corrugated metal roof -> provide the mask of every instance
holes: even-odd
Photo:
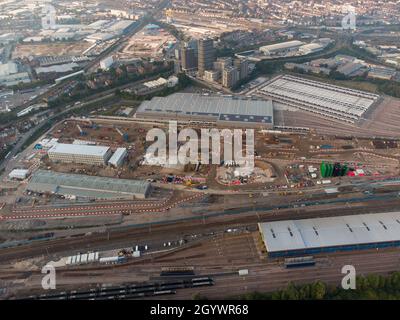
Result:
[[[117,21],[112,25],[109,28],[109,30],[116,31],[124,29],[128,27],[134,23],[136,21],[128,20],[120,20],[118,21]]]
[[[79,66],[77,63],[73,62],[69,63],[67,63],[59,65],[54,65],[46,67],[39,67],[35,69],[35,70],[37,74],[44,73],[48,73],[52,72],[61,73],[72,71],[73,71],[74,68],[78,68]]]
[[[9,174],[10,177],[15,177],[26,176],[29,172],[29,170],[27,169],[13,169]]]
[[[161,77],[156,80],[150,81],[143,83],[143,85],[149,88],[153,88],[159,86],[167,84],[168,81],[165,79]]]
[[[396,241],[400,241],[400,212],[383,213],[343,216],[338,217],[280,221],[264,223],[260,223],[259,226],[262,231],[266,247],[268,252],[274,252],[306,249],[328,247],[351,245]]]
[[[89,193],[96,197],[102,198],[102,194],[129,194],[133,195],[138,194],[145,194],[150,186],[148,182],[137,180],[120,179],[103,177],[81,175],[77,174],[61,173],[50,171],[38,170],[32,177],[27,189],[30,190],[40,192],[53,192],[61,194],[74,194],[78,196]]]
[[[176,93],[166,97],[155,97],[149,101],[143,102],[139,107],[137,113],[151,112],[172,114],[175,116],[180,114],[185,115],[194,115],[209,116],[218,119],[225,120],[221,118],[229,115],[232,119],[237,116],[247,118],[249,122],[260,122],[261,119],[271,123],[273,116],[273,109],[271,101],[256,100],[233,97],[206,96],[198,94],[183,93]]]
[[[117,165],[121,158],[122,156],[123,158],[126,154],[127,150],[126,148],[117,148],[117,149],[109,160],[108,162],[113,165]]]
[[[380,97],[378,95],[358,90],[350,89],[321,82],[287,75],[276,78],[260,89],[260,93],[277,98],[283,98],[296,103],[305,103],[323,111],[330,112],[345,113],[355,117],[361,117],[368,108]]]
[[[262,51],[273,51],[285,49],[293,47],[297,47],[305,44],[303,42],[296,40],[292,40],[294,41],[289,41],[275,44],[263,46],[259,48]]]

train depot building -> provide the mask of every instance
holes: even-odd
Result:
[[[382,97],[376,94],[334,85],[326,83],[288,75],[280,75],[269,81],[263,86],[257,89],[257,94],[271,100],[276,104],[288,106],[328,118],[348,123],[355,123],[364,117],[382,101]]]
[[[386,213],[367,214],[322,218],[279,221],[258,224],[260,233],[269,257],[276,258],[280,257],[303,256],[312,254],[329,253],[344,251],[349,251],[400,246],[400,212],[390,212]]]
[[[274,124],[273,117],[273,106],[270,100],[266,101],[249,98],[226,96],[212,96],[188,93],[176,93],[166,97],[155,97],[148,101],[144,101],[139,107],[134,118],[143,119],[155,119],[167,121],[175,120],[175,121],[188,123],[209,124],[226,127],[232,127],[272,129]]]
[[[38,170],[34,174],[27,187],[27,191],[39,193],[44,193],[68,197],[85,198],[100,200],[137,199],[144,199],[148,197],[151,191],[151,184],[148,182],[137,180],[112,178],[82,175],[78,174],[60,173],[52,171]]]

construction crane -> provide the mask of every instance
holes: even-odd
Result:
[[[115,128],[116,130],[121,136],[125,142],[128,142],[128,139],[129,137],[127,133],[123,133],[119,128]]]
[[[81,126],[78,124],[77,123],[77,127],[79,131],[81,136],[84,136],[88,134],[86,132],[82,130]]]

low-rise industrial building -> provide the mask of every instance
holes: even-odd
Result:
[[[127,155],[127,149],[125,148],[117,148],[116,150],[110,159],[109,158],[108,164],[115,167],[120,167],[123,163]]]
[[[137,85],[132,88],[124,89],[124,92],[133,93],[136,95],[146,95],[151,94],[169,87],[172,80],[169,79],[173,78],[171,76],[168,80],[164,78],[160,77],[159,79],[153,80],[141,83]]]
[[[322,44],[318,43],[311,43],[300,46],[299,49],[300,53],[304,54],[305,55],[317,52],[322,50],[326,47]]]
[[[93,165],[102,165],[106,164],[112,153],[110,148],[105,146],[92,146],[88,145],[66,144],[58,143],[51,147],[48,151],[48,155],[51,161],[57,161],[67,163],[76,163]]]
[[[118,20],[106,29],[107,31],[112,32],[119,34],[124,34],[129,31],[136,22],[131,20]]]
[[[99,199],[132,199],[136,198],[141,199],[147,198],[151,191],[151,184],[144,181],[112,178],[82,175],[78,174],[60,173],[43,170],[37,170],[33,175],[27,187],[28,191],[40,193],[46,193],[71,197],[72,196],[80,198]]]
[[[8,174],[9,179],[23,180],[27,178],[29,174],[29,170],[27,169],[14,169]]]
[[[113,65],[114,61],[112,56],[110,56],[100,61],[100,68],[104,70],[107,70]]]
[[[272,100],[272,101],[317,114],[326,117],[351,123],[358,121],[370,108],[381,100],[379,95],[362,91],[329,84],[326,83],[288,75],[275,77],[264,86],[257,90],[257,93]]]
[[[39,103],[30,106],[24,109],[17,113],[17,117],[20,117],[29,114],[31,111],[40,109],[41,108],[47,108],[48,106],[48,104],[46,103]]]
[[[294,41],[288,41],[286,42],[269,45],[263,46],[259,48],[259,51],[265,54],[270,56],[277,55],[282,55],[293,51],[297,51],[303,44],[304,46],[304,42],[296,40],[292,40]]]
[[[368,73],[368,78],[377,79],[388,80],[392,80],[396,75],[396,69],[384,67],[380,67],[376,66],[377,67],[371,67],[370,71]]]
[[[17,85],[21,83],[27,83],[31,82],[28,72],[20,72],[12,74],[1,76],[0,77],[0,85],[8,86],[12,86]]]
[[[149,101],[144,101],[139,107],[135,115],[136,118],[159,120],[175,120],[179,122],[194,123],[209,123],[229,127],[235,127],[248,128],[252,127],[269,128],[273,128],[273,107],[271,101],[267,101],[234,97],[209,96],[189,93],[176,93],[166,97],[155,97]]]
[[[48,150],[50,149],[58,143],[58,139],[57,138],[53,138],[49,139],[45,138],[40,141],[40,142],[36,144],[34,148],[37,150]]]
[[[18,64],[12,61],[8,61],[10,62],[4,63],[5,64],[0,63],[0,85],[11,86],[16,85],[20,83],[28,83],[31,81],[28,72],[23,71],[19,71],[19,69]]]
[[[361,75],[367,70],[367,66],[361,63],[350,62],[342,65],[337,68],[337,72],[342,74],[347,77],[351,77]]]
[[[116,35],[112,33],[108,33],[102,32],[104,33],[96,33],[89,35],[85,38],[86,41],[94,43],[98,42],[102,42],[110,40],[116,37]]]
[[[367,249],[391,247],[396,247],[400,246],[400,212],[381,213],[354,215],[324,218],[279,221],[263,223],[258,224],[259,229],[269,257],[280,257],[306,255],[324,253],[331,253],[339,251],[349,251]]]

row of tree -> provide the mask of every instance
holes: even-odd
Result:
[[[376,300],[389,300],[400,299],[400,272],[395,272],[387,276],[372,274],[365,276],[358,276],[356,279],[356,289],[350,289],[346,290],[341,287],[331,286],[318,280],[311,284],[297,285],[290,283],[285,289],[274,292],[268,293],[253,292],[244,294],[238,297],[239,299],[252,300],[333,300],[357,300],[361,299]]]
[[[138,101],[149,100],[155,96],[163,97],[182,90],[192,83],[191,79],[185,74],[180,72],[177,76],[179,81],[178,80],[178,84],[174,87],[167,87],[159,91],[146,95],[137,95],[133,93],[130,93],[119,90],[116,90],[116,96],[120,97],[127,100],[133,100]]]

